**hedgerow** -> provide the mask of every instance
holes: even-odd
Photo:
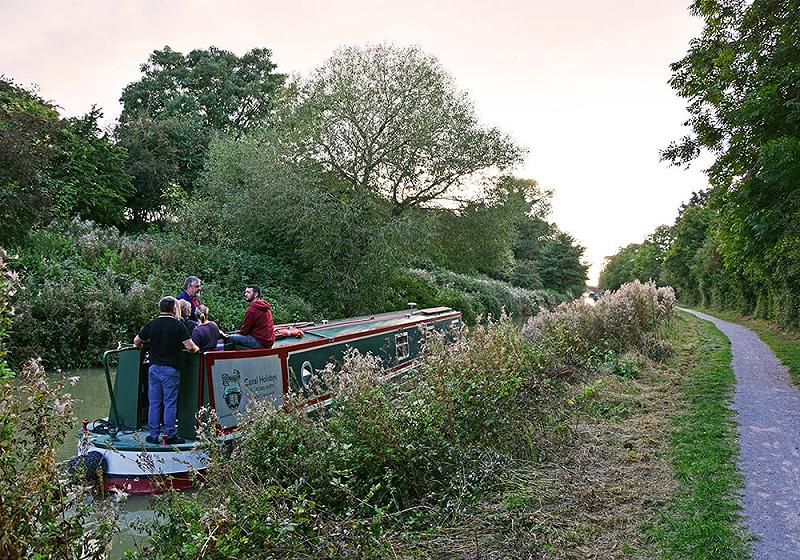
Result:
[[[496,318],[505,313],[518,320],[538,314],[541,309],[548,309],[566,300],[571,299],[571,295],[548,289],[525,289],[499,280],[456,273],[443,269],[411,269],[404,278],[405,286],[417,287],[418,292],[410,291],[409,295],[417,295],[425,304],[438,305],[446,305],[461,311],[468,323],[473,324],[477,318],[491,316]]]
[[[78,219],[30,232],[25,249],[13,263],[14,270],[20,277],[19,287],[13,299],[15,314],[13,319],[14,335],[10,347],[12,362],[19,364],[32,357],[41,357],[49,367],[75,368],[95,365],[103,351],[122,342],[129,342],[142,326],[157,313],[157,303],[162,296],[179,293],[187,276],[199,276],[203,282],[202,300],[211,309],[211,316],[225,331],[238,328],[245,309],[242,293],[248,283],[258,283],[272,306],[275,323],[336,318],[322,301],[308,299],[320,296],[304,284],[294,268],[278,259],[244,250],[206,246],[172,233],[126,235],[111,227],[101,227]],[[548,290],[525,290],[497,280],[472,277],[443,270],[415,270],[388,276],[381,301],[371,301],[362,311],[366,313],[405,307],[406,302],[415,301],[422,306],[448,306],[461,311],[468,323],[474,323],[477,317],[498,316],[504,311],[520,319],[552,306],[569,296]]]

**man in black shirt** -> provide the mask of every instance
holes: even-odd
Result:
[[[177,299],[167,296],[159,302],[160,315],[146,324],[134,339],[133,344],[139,348],[143,341],[149,341],[150,366],[148,372],[148,388],[149,408],[148,421],[150,434],[145,438],[148,443],[158,444],[161,431],[163,410],[163,427],[167,437],[167,444],[179,444],[185,441],[176,435],[176,423],[181,348],[197,353],[198,347],[191,339],[183,323],[176,318]]]

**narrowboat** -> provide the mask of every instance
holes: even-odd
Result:
[[[328,364],[341,364],[345,354],[350,348],[379,357],[385,375],[395,375],[414,366],[421,354],[425,337],[435,329],[448,339],[458,336],[462,322],[460,313],[447,307],[420,309],[409,303],[410,309],[342,320],[276,325],[276,341],[272,348],[259,350],[234,348],[228,343],[204,354],[183,353],[180,374],[177,433],[186,443],[174,445],[147,443],[148,389],[148,362],[146,349],[127,346],[105,352],[103,358],[110,401],[109,418],[84,423],[79,439],[79,462],[101,468],[105,490],[118,489],[130,494],[149,494],[161,492],[166,488],[188,488],[197,475],[202,476],[208,457],[197,441],[197,414],[201,407],[209,407],[216,412],[218,433],[234,439],[238,421],[254,400],[268,401],[280,409],[288,391],[293,390],[305,395],[310,408],[325,404],[324,399],[314,395],[309,389],[314,380]],[[110,362],[116,361],[116,374],[112,379]]]

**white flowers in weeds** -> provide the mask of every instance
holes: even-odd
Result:
[[[562,304],[551,311],[543,311],[528,321],[524,328],[524,334],[529,341],[542,345],[550,346],[552,350],[563,353],[572,352],[575,356],[563,356],[570,362],[578,362],[594,348],[609,348],[620,351],[637,347],[645,335],[655,333],[671,319],[676,301],[674,290],[670,287],[657,287],[654,282],[641,283],[637,280],[623,285],[620,289],[604,296],[593,307],[582,300],[577,300]]]

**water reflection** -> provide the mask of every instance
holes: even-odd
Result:
[[[81,419],[95,420],[108,417],[110,402],[103,368],[67,371],[63,373],[68,377],[77,376],[79,380],[75,386],[68,386],[66,391],[71,393],[75,401],[74,415],[76,419],[74,428],[57,451],[58,460],[67,460],[77,454],[77,437],[81,428]],[[144,536],[140,526],[142,522],[151,520],[154,515],[151,505],[151,498],[146,496],[129,496],[126,501],[120,516],[120,532],[114,536],[110,560],[116,560],[122,557],[124,549],[134,547],[143,540]],[[59,373],[51,376],[56,379]]]

